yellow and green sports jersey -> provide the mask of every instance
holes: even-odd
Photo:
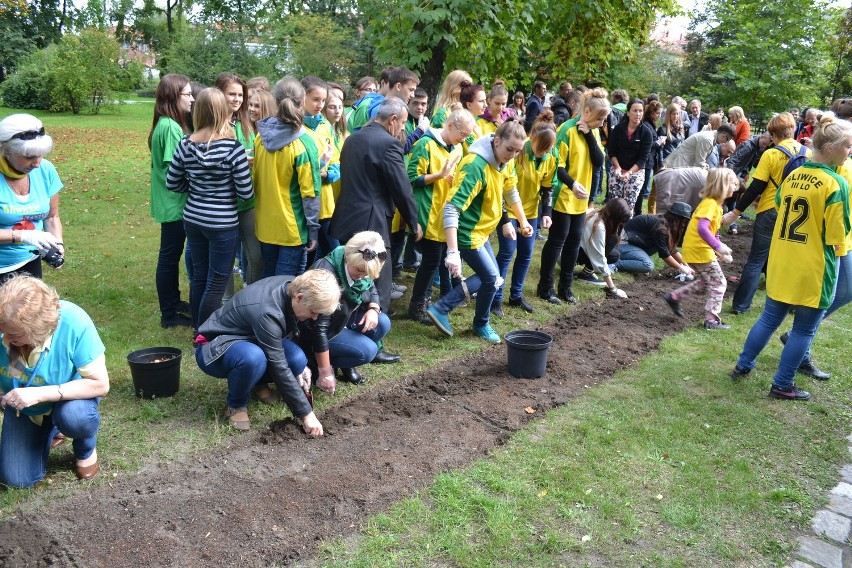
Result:
[[[496,132],[498,127],[495,123],[481,116],[476,119],[476,124],[479,128],[481,132],[481,136],[485,136]]]
[[[540,187],[552,187],[556,180],[556,174],[558,158],[555,148],[540,158],[536,158],[531,147],[531,141],[527,137],[521,157],[515,159],[516,173],[518,180],[518,190],[524,209],[525,215],[528,220],[537,218],[540,199]],[[516,218],[514,211],[510,209],[508,213],[510,218]]]
[[[260,242],[281,246],[298,246],[308,243],[308,227],[304,212],[302,199],[316,197],[320,192],[319,156],[312,136],[306,133],[283,148],[275,152],[268,152],[261,141],[260,136],[256,138],[253,180],[256,198],[256,220],[255,233]]]
[[[320,219],[330,219],[333,215],[336,201],[338,200],[341,189],[341,180],[340,179],[330,184],[331,191],[322,190],[321,199]],[[346,137],[338,135],[334,132],[332,127],[332,138],[335,148],[335,152],[338,162],[341,150]]]
[[[452,188],[447,179],[439,179],[431,184],[424,184],[424,175],[439,173],[453,154],[460,154],[461,150],[447,146],[437,139],[431,129],[416,142],[412,149],[407,167],[408,177],[412,185],[414,196],[418,211],[418,220],[423,230],[425,238],[435,241],[441,242],[445,241],[445,234],[443,224],[443,207]]]
[[[460,249],[471,250],[481,248],[499,223],[503,209],[503,192],[515,188],[517,184],[514,160],[509,162],[500,170],[491,165],[487,160],[476,154],[470,153],[462,159],[455,173],[453,187],[447,202],[452,203],[460,210],[458,230],[458,245]]]
[[[475,128],[470,135],[461,143],[462,150],[462,154],[466,156],[469,152],[469,147],[477,140],[481,137],[480,133]]]
[[[717,259],[715,251],[698,233],[698,219],[708,219],[710,223],[710,230],[715,236],[719,230],[723,214],[722,208],[716,200],[711,198],[704,198],[695,209],[685,233],[681,253],[684,263],[709,263]]]
[[[435,111],[431,120],[430,126],[434,128],[442,128],[446,121],[448,114],[447,108],[441,107]]]
[[[756,213],[760,213],[775,207],[775,198],[778,187],[783,177],[783,171],[789,160],[787,156],[780,150],[774,150],[770,147],[762,156],[752,176],[755,179],[767,182],[767,187],[761,195],[756,206]],[[789,150],[794,157],[800,150],[802,145],[790,138],[782,141],[778,144]],[[812,153],[809,149],[806,154],[809,159]]]
[[[558,129],[555,148],[558,158],[558,167],[565,167],[569,176],[590,191],[592,184],[593,169],[588,146],[583,134],[576,128],[579,121],[579,116],[564,122]],[[554,182],[553,198],[553,210],[572,215],[585,213],[589,206],[588,199],[578,199],[571,188],[565,186],[557,178]],[[593,135],[602,152],[603,148],[600,138],[599,129],[593,129]]]
[[[320,171],[327,171],[330,166],[339,166],[340,160],[339,148],[334,143],[335,136],[331,125],[328,121],[324,120],[317,126],[316,130],[312,130],[306,126],[306,130],[313,138],[319,155],[323,154],[326,147],[332,146],[332,155],[328,163]],[[330,219],[334,211],[334,195],[331,183],[325,183],[321,185],[320,194],[321,198],[320,213],[319,220]]]
[[[846,237],[850,229],[844,205],[844,195],[848,195],[849,187],[845,179],[825,164],[806,162],[803,166],[791,172],[778,189],[775,202],[779,209],[769,253],[766,290],[768,296],[779,302],[821,309],[827,309],[832,302],[837,276],[837,261],[834,246],[845,246]]]
[[[852,226],[852,203],[850,203],[852,190],[852,156],[845,163],[838,168],[837,173],[845,179],[850,189],[850,191],[846,193],[844,201],[847,221],[850,226]],[[842,251],[838,253],[838,256],[844,256],[852,251],[852,229],[847,234],[845,245]]]

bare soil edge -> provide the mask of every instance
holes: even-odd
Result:
[[[686,319],[675,318],[660,296],[676,286],[670,271],[638,279],[625,288],[631,298],[625,300],[603,299],[585,303],[541,328],[554,337],[544,378],[516,380],[507,374],[505,345],[490,346],[477,353],[441,365],[424,374],[403,377],[379,389],[370,390],[322,413],[327,437],[309,440],[291,419],[275,423],[264,431],[253,431],[203,455],[186,458],[155,471],[142,473],[89,489],[0,523],[0,566],[19,567],[46,566],[102,567],[177,566],[184,568],[235,565],[247,567],[281,565],[313,558],[319,539],[356,533],[365,519],[429,484],[437,473],[463,467],[486,454],[545,411],[563,404],[657,349],[662,338],[703,321],[703,303],[685,304]],[[751,236],[742,234],[725,238],[736,251],[748,251]],[[737,274],[747,252],[740,252],[736,265],[726,267],[726,274]],[[531,416],[524,411],[526,406],[537,409]]]

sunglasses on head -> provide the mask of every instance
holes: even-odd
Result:
[[[14,139],[18,139],[26,141],[35,139],[39,136],[45,136],[45,130],[43,126],[38,130],[30,130],[17,133],[11,136],[10,140]]]
[[[371,249],[365,249],[363,250],[359,250],[363,257],[367,261],[371,261],[377,258],[382,262],[386,261],[387,257],[387,251],[383,251],[377,252]]]

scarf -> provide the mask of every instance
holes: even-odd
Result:
[[[0,173],[12,179],[19,179],[23,178],[27,176],[27,174],[21,173],[13,169],[4,156],[0,156]]]
[[[310,129],[315,131],[318,126],[322,123],[324,118],[322,114],[318,114],[317,116],[313,116],[305,115],[304,118],[304,125]]]
[[[348,277],[345,266],[345,246],[340,246],[335,249],[326,257],[334,267],[338,278],[343,288],[343,295],[348,302],[354,304],[357,308],[362,302],[362,295],[371,289],[373,282],[372,278],[366,277],[356,281],[350,286]]]

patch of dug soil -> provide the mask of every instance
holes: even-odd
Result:
[[[178,566],[184,568],[219,566],[267,566],[312,557],[319,538],[352,534],[364,519],[429,483],[437,473],[463,466],[484,455],[545,410],[566,403],[585,387],[597,384],[656,349],[662,337],[702,321],[703,305],[697,301],[684,306],[688,319],[675,318],[659,296],[676,285],[670,272],[638,279],[625,288],[631,298],[621,301],[609,299],[584,303],[569,314],[555,318],[544,330],[554,336],[545,377],[532,380],[513,380],[506,370],[505,346],[491,346],[463,359],[436,367],[424,375],[404,377],[383,388],[369,391],[323,413],[326,438],[309,440],[291,420],[234,439],[230,446],[167,465],[151,474],[133,476],[82,492],[0,523],[0,563],[4,566],[64,566],[101,567]],[[724,239],[737,251],[747,251],[750,237],[744,234]],[[725,268],[728,274],[737,274],[746,252],[740,252],[737,265]],[[530,405],[539,411],[531,416],[523,410]]]

